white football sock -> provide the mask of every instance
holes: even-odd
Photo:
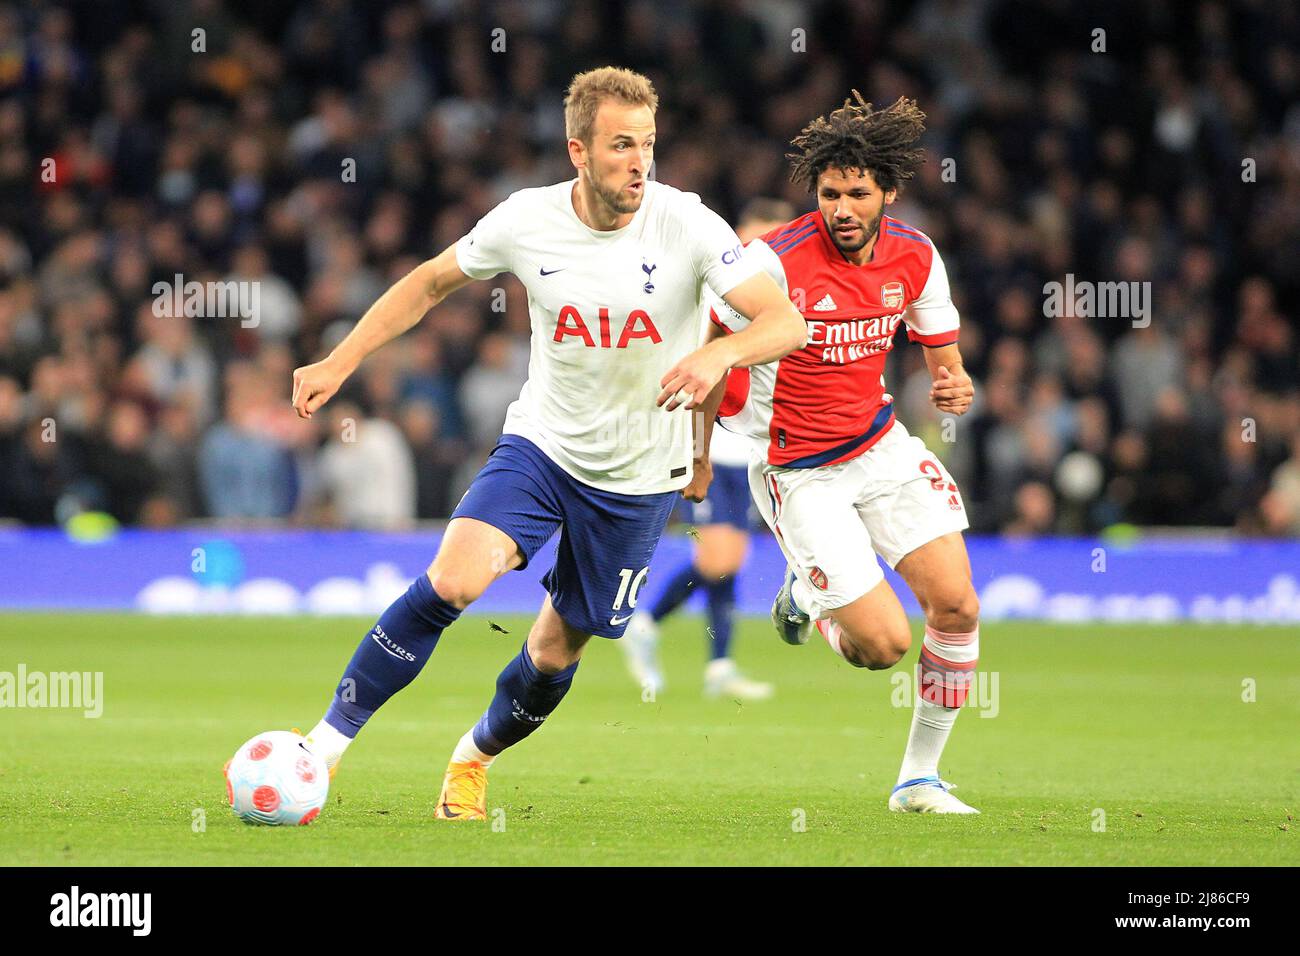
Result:
[[[908,742],[896,784],[914,779],[939,776],[938,765],[944,748],[961,707],[945,707],[938,703],[925,700],[922,696],[921,664],[919,662],[914,676],[917,683],[913,717]],[[923,646],[932,654],[948,662],[972,667],[978,661],[978,624],[970,633],[954,634],[937,631],[927,625]],[[963,703],[966,695],[963,691],[960,696]]]
[[[461,738],[453,752],[451,759],[454,762],[467,762],[474,761],[482,764],[485,768],[490,766],[495,759],[495,755],[487,755],[477,748],[473,738],[472,728]]]
[[[332,768],[337,765],[343,754],[353,740],[340,732],[323,719],[304,737],[310,750],[325,761],[327,768]]]
[[[906,749],[896,784],[900,784],[907,780],[938,776],[938,763],[960,708],[947,708],[925,701],[918,696],[915,702],[912,724]]]

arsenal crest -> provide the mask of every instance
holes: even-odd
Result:
[[[825,591],[828,586],[828,579],[826,573],[819,567],[815,566],[808,571],[811,584],[819,590]]]
[[[881,302],[884,307],[890,309],[901,309],[904,304],[904,285],[898,281],[882,284],[881,291]]]

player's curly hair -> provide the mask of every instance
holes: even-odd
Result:
[[[827,168],[868,170],[882,190],[898,189],[913,176],[924,160],[924,150],[913,146],[924,130],[925,113],[919,109],[916,101],[901,97],[890,106],[877,110],[855,89],[841,107],[812,121],[790,142],[796,151],[786,154],[792,165],[791,182],[803,184],[810,192],[815,191],[819,177]]]

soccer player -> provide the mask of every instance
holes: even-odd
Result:
[[[637,610],[621,643],[632,675],[643,687],[657,692],[664,684],[657,651],[659,622],[681,606],[697,587],[704,587],[707,599],[710,659],[705,669],[704,684],[706,696],[745,700],[765,700],[775,692],[771,683],[749,679],[740,672],[730,652],[734,623],[736,579],[749,549],[751,501],[747,473],[751,452],[747,439],[722,429],[713,429],[709,446],[709,472],[698,468],[695,481],[707,486],[707,498],[698,504],[686,504],[688,520],[694,522],[692,558],[667,577],[668,583],[649,611]],[[760,198],[747,203],[737,225],[737,235],[745,244],[793,218],[795,207],[783,200]],[[748,370],[739,369],[729,375],[728,392],[742,391]]]
[[[924,114],[906,98],[877,111],[856,92],[842,107],[813,121],[792,142],[792,179],[816,194],[818,208],[750,243],[745,251],[785,287],[809,325],[806,346],[774,363],[750,369],[750,390],[740,410],[722,423],[753,439],[762,459],[749,468],[751,492],[789,562],[786,579],[773,604],[773,621],[785,641],[802,645],[816,629],[836,653],[858,668],[892,668],[910,648],[911,634],[902,606],[883,576],[873,550],[901,575],[925,613],[925,624],[910,737],[888,807],[900,812],[974,813],[939,776],[938,761],[972,681],[978,657],[978,602],[961,531],[968,527],[962,497],[943,463],[895,419],[891,395],[884,393],[884,366],[900,323],[922,347],[932,380],[930,399],[941,412],[960,416],[970,407],[974,392],[957,347],[959,322],[942,260],[928,236],[883,213],[924,158],[915,143],[923,130]],[[739,332],[749,323],[720,300],[712,313],[721,330]]]
[[[694,196],[647,179],[653,159],[657,97],[646,77],[608,66],[575,76],[564,101],[567,145],[576,180],[517,191],[483,217],[468,235],[391,286],[326,360],[295,370],[293,404],[301,416],[311,417],[366,356],[413,325],[450,293],[472,281],[511,271],[527,288],[532,330],[529,377],[508,413],[504,434],[453,514],[432,564],[384,613],[360,642],[323,717],[306,739],[333,772],[347,747],[375,712],[419,673],[443,633],[498,576],[525,567],[556,530],[562,528],[555,566],[541,579],[548,595],[520,653],[502,670],[487,710],[454,748],[434,814],[441,819],[486,819],[486,770],[500,753],[535,731],[566,695],[589,637],[621,637],[648,574],[648,563],[677,494],[693,480],[692,425],[687,409],[698,408],[732,367],[774,360],[804,343],[805,324],[772,279],[751,264],[733,230]],[[704,344],[700,303],[705,282],[752,323],[744,334]]]

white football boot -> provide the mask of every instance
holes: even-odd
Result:
[[[978,810],[967,805],[950,793],[954,786],[936,777],[930,777],[906,781],[894,787],[891,793],[888,804],[890,810],[896,812],[935,813],[944,814],[980,814]]]
[[[706,667],[704,689],[705,697],[735,699],[745,701],[758,701],[770,699],[774,693],[774,687],[771,683],[752,680],[742,675],[734,661],[729,658],[720,658],[710,661]]]
[[[658,657],[659,635],[657,625],[649,613],[637,610],[633,615],[623,636],[619,643],[623,650],[629,671],[643,690],[656,694],[663,689],[664,680]]]
[[[792,645],[806,644],[815,630],[814,623],[807,614],[798,607],[793,598],[792,589],[795,579],[793,572],[788,567],[785,579],[774,600],[771,611],[771,618],[776,631],[783,641]]]

